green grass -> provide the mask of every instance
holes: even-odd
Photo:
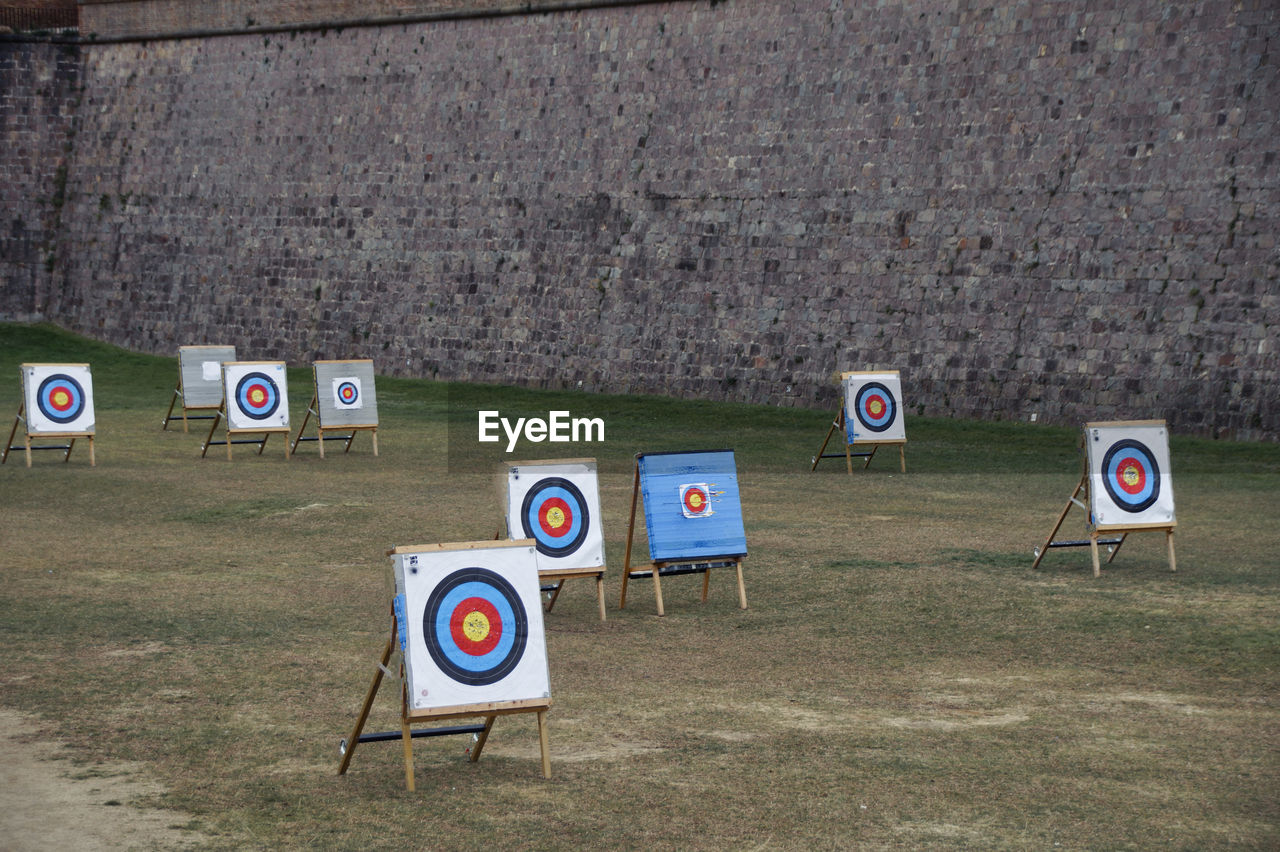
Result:
[[[381,455],[360,435],[348,455],[305,446],[286,463],[279,446],[199,457],[205,426],[159,430],[177,376],[176,359],[136,355],[42,326],[0,325],[0,416],[19,407],[19,362],[90,361],[99,416],[95,469],[78,447],[67,464],[45,453],[27,470],[19,453],[0,469],[0,703],[41,716],[89,769],[98,760],[139,760],[169,791],[148,802],[185,811],[216,848],[819,849],[868,848],[1276,848],[1280,839],[1280,485],[1280,446],[1173,437],[1179,572],[1168,573],[1162,536],[1135,536],[1095,581],[1086,551],[1053,551],[1035,572],[1030,561],[1078,477],[1077,429],[909,417],[906,476],[887,458],[850,477],[839,462],[808,471],[832,412],[378,378]],[[492,468],[504,455],[474,443],[475,409],[536,413],[559,409],[606,419],[608,440],[583,452],[600,458],[609,620],[599,623],[589,583],[570,584],[546,621],[554,706],[550,714],[553,779],[541,779],[533,718],[501,718],[479,763],[467,761],[463,737],[415,741],[417,794],[405,792],[398,743],[364,744],[339,778],[337,741],[349,733],[387,633],[390,546],[491,538],[501,520]],[[749,609],[739,611],[729,576],[713,573],[709,601],[699,603],[699,577],[664,581],[667,617],[657,619],[648,582],[631,585],[627,610],[616,608],[635,452],[724,446],[736,449],[750,553],[745,566]],[[396,696],[384,686],[368,729],[396,727]],[[296,427],[312,381],[305,367],[288,373]]]

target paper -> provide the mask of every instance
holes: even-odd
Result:
[[[538,575],[538,553],[531,540],[398,548],[392,553],[398,596],[404,596],[398,619],[407,636],[402,636],[410,701],[412,709],[435,709],[480,703],[549,699],[550,694]]]
[[[28,434],[55,433],[93,433],[95,429],[92,382],[89,364],[25,364],[21,366],[24,389],[25,412]]]
[[[222,403],[222,363],[237,361],[235,346],[201,346],[184,346],[179,348],[179,365],[182,401],[185,408],[216,408]]]
[[[901,441],[906,439],[902,407],[901,381],[897,371],[889,372],[851,372],[843,374],[846,435],[847,443]]]
[[[638,460],[650,555],[653,561],[683,561],[706,557],[746,556],[747,551],[735,458],[732,450],[642,454]]]
[[[543,569],[589,568],[605,566],[596,462],[591,459],[518,462],[508,465],[506,471],[507,487],[506,514],[508,533],[511,537],[532,539],[540,555]]]
[[[230,428],[243,430],[289,428],[289,417],[285,364],[281,362],[233,362],[223,364],[228,424]]]
[[[1126,422],[1086,424],[1085,431],[1090,474],[1090,490],[1094,522],[1098,528],[1158,524],[1174,524],[1175,518],[1167,430],[1163,421],[1132,421]]]
[[[316,361],[313,366],[319,425],[323,428],[329,428],[349,426],[374,427],[378,426],[378,416],[373,362],[369,360],[344,360],[340,361]]]
[[[362,408],[361,389],[361,383],[359,377],[341,377],[333,379],[331,383],[333,395],[333,403],[336,410],[350,410]]]

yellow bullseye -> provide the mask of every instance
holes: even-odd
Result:
[[[551,507],[546,514],[546,520],[548,525],[554,529],[557,529],[564,525],[566,520],[564,511],[558,507]]]
[[[688,501],[691,508],[695,510],[699,509],[703,504],[704,501],[701,494],[697,492],[695,492],[691,494],[690,493]]]
[[[473,642],[481,642],[489,635],[491,628],[489,620],[484,614],[478,611],[473,611],[464,618],[462,628],[466,637]]]
[[[878,417],[883,413],[884,407],[882,402],[879,399],[870,401],[869,408],[870,412],[874,417]]]
[[[54,392],[52,399],[54,406],[60,409],[68,407],[70,403],[70,395],[64,390],[59,389]]]
[[[1138,485],[1140,480],[1140,472],[1137,467],[1133,465],[1128,465],[1122,472],[1122,478],[1127,485],[1132,487]]]

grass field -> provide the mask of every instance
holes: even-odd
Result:
[[[19,362],[91,361],[97,409],[97,467],[78,446],[68,462],[40,453],[28,470],[19,451],[0,470],[0,701],[49,721],[83,761],[140,760],[169,791],[151,803],[181,810],[220,849],[667,849],[1030,848],[1181,849],[1280,848],[1280,446],[1172,438],[1179,572],[1169,574],[1162,535],[1135,536],[1096,580],[1086,550],[1055,551],[1033,572],[1031,551],[1046,535],[1079,476],[1075,428],[908,418],[907,475],[887,458],[850,478],[839,464],[807,470],[830,421],[829,412],[378,379],[381,455],[373,457],[367,435],[321,461],[313,443],[287,462],[279,445],[199,457],[203,428],[159,430],[177,376],[176,359],[134,355],[44,327],[0,325],[0,412],[8,429],[19,406]],[[493,458],[465,439],[467,412],[487,406],[536,411],[565,408],[605,418],[608,441],[563,454],[599,457],[607,555],[608,622],[598,622],[590,583],[570,584],[546,621],[554,708],[549,713],[553,778],[541,778],[533,716],[500,718],[479,763],[468,762],[462,736],[415,741],[417,793],[406,793],[398,743],[361,745],[348,775],[337,777],[338,741],[349,732],[387,636],[391,546],[491,538],[501,521]],[[667,617],[657,618],[649,582],[631,586],[626,610],[617,607],[634,454],[639,451],[735,447],[750,551],[745,612],[726,573],[713,575],[709,601],[699,603],[700,578],[676,577],[663,584]],[[397,727],[397,693],[384,687],[368,729]],[[310,393],[309,368],[289,374],[295,427]]]

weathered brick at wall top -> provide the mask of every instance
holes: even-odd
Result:
[[[1277,133],[1276,7],[1263,2],[1024,4],[974,7],[959,1],[864,5],[800,0],[793,3],[674,3],[554,14],[84,48],[83,84],[52,278],[34,297],[37,313],[107,340],[171,355],[180,344],[230,341],[255,358],[373,357],[382,373],[825,406],[833,403],[835,370],[900,368],[911,412],[1056,421],[1166,417],[1178,431],[1275,438],[1280,435]]]

